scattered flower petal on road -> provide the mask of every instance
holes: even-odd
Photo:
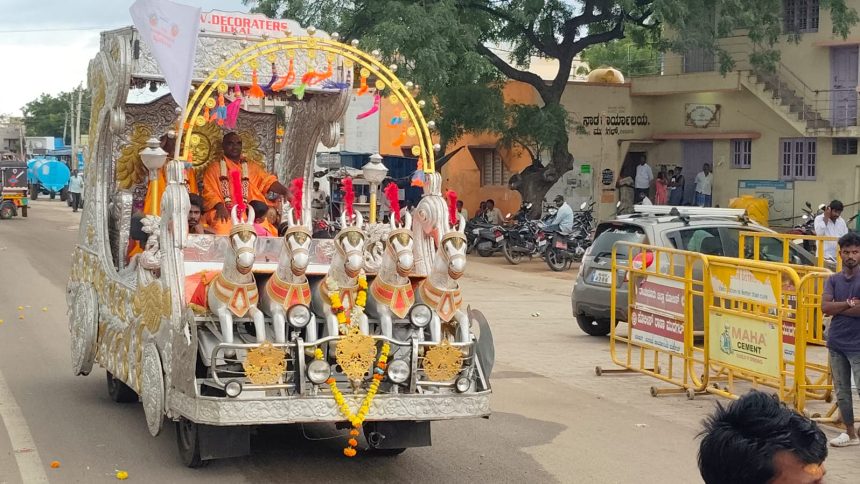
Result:
[[[19,305],[19,306],[16,308],[20,311],[24,310],[24,306]]]
[[[42,310],[43,312],[47,312],[48,310],[48,308],[47,307],[43,307]]]
[[[60,462],[56,460],[55,460],[50,463],[50,467],[54,469],[59,468],[60,466]]]
[[[124,480],[128,479],[129,475],[126,471],[125,471],[120,470],[116,471],[116,478],[119,480]]]

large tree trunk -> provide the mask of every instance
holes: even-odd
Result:
[[[559,180],[562,175],[573,168],[573,157],[568,150],[568,140],[564,139],[555,144],[552,149],[550,162],[545,166],[536,162],[523,170],[519,173],[512,176],[509,182],[510,188],[519,192],[523,201],[532,203],[530,216],[535,219],[541,215],[542,202],[550,188]]]

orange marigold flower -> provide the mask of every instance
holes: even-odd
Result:
[[[354,457],[356,454],[356,450],[352,448],[348,447],[346,448],[344,448],[344,455],[348,457]]]
[[[355,429],[350,430],[350,435],[353,436],[357,436],[359,435],[359,431],[358,430],[354,428]]]
[[[348,440],[348,444],[352,447],[356,447],[358,444],[357,440],[353,438],[352,438]]]
[[[333,378],[331,377],[326,380],[326,383],[330,385],[334,384],[336,380]]]

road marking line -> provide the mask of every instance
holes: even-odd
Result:
[[[26,483],[49,483],[48,479],[43,466],[36,446],[25,419],[4,378],[0,371],[0,419],[5,427],[11,443],[22,481]]]

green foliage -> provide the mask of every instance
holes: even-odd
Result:
[[[66,115],[71,112],[70,102],[77,102],[77,91],[71,92],[61,92],[56,95],[42,94],[37,98],[29,102],[22,108],[27,136],[47,136],[62,137],[64,132],[64,123],[68,123]],[[84,133],[89,123],[91,105],[90,90],[83,89],[83,95],[81,105],[81,129]],[[67,140],[71,135],[71,131],[67,130]]]
[[[591,70],[602,67],[613,67],[621,71],[625,77],[648,75],[657,75],[660,71],[660,51],[649,46],[641,47],[629,38],[625,38],[601,44],[594,45],[584,50],[581,55],[581,59],[587,63],[589,68],[576,73],[587,74]]]
[[[560,105],[537,106],[530,104],[508,104],[506,108],[506,122],[502,132],[501,145],[508,148],[514,148],[518,145],[528,151],[532,159],[539,159],[542,154],[556,144],[562,142],[566,142],[568,130],[571,124],[567,111]]]

